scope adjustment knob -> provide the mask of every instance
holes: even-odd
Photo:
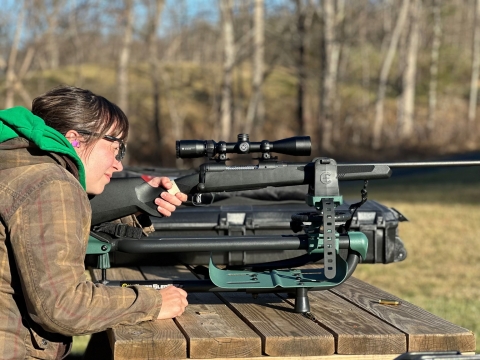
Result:
[[[249,147],[250,147],[248,142],[244,142],[239,144],[239,150],[244,153],[247,153],[249,151]]]

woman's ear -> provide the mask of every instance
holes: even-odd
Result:
[[[64,135],[74,148],[78,148],[80,147],[80,143],[79,138],[80,137],[79,133],[75,130],[70,130]]]

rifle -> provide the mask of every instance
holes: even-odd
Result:
[[[176,154],[178,158],[208,157],[210,161],[201,165],[197,173],[176,178],[175,182],[180,190],[188,195],[190,204],[199,206],[212,204],[216,194],[235,191],[248,191],[270,187],[296,187],[300,185],[308,185],[305,201],[313,210],[292,215],[292,229],[303,230],[305,234],[222,237],[150,237],[137,240],[126,238],[111,239],[100,233],[92,232],[87,253],[99,255],[98,267],[102,270],[102,283],[114,286],[141,284],[159,288],[172,284],[172,281],[109,281],[106,277],[106,269],[110,266],[108,253],[117,251],[135,254],[207,251],[213,253],[223,251],[303,250],[305,254],[296,258],[236,268],[219,269],[210,256],[209,267],[209,279],[194,281],[175,281],[174,285],[182,287],[191,292],[206,291],[244,291],[252,293],[273,292],[296,292],[295,311],[304,313],[309,312],[307,292],[311,290],[325,290],[339,285],[351,276],[359,262],[365,259],[368,248],[368,241],[364,233],[350,230],[351,221],[358,208],[368,200],[367,186],[369,180],[390,178],[393,168],[455,166],[479,166],[480,161],[418,162],[358,164],[339,164],[332,158],[316,158],[309,162],[281,162],[272,153],[302,156],[309,156],[311,152],[311,142],[309,137],[296,137],[275,141],[250,142],[247,134],[239,134],[237,142],[231,143],[200,140],[182,140],[176,142]],[[160,216],[153,201],[159,195],[160,189],[152,187],[137,177],[113,180],[102,194],[91,199],[92,211],[92,226],[140,211],[156,217]],[[349,181],[364,180],[360,201],[351,205],[345,210],[339,210],[343,200],[339,190],[339,181]],[[228,166],[227,153],[245,154],[259,153],[258,164],[242,166]],[[324,267],[320,269],[295,269],[302,265],[323,260]],[[340,250],[348,252],[345,258],[340,256]]]

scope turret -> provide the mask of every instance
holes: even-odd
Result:
[[[292,137],[271,142],[264,140],[260,142],[249,142],[249,134],[239,134],[237,142],[233,143],[223,142],[225,141],[216,142],[212,140],[180,140],[176,141],[176,158],[192,158],[207,157],[212,158],[217,154],[223,161],[228,153],[244,154],[253,153],[262,153],[263,158],[269,158],[271,152],[297,156],[309,156],[311,153],[311,141],[309,136]]]

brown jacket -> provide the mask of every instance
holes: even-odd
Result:
[[[71,343],[71,336],[98,332],[119,324],[132,324],[157,318],[161,305],[161,297],[157,290],[142,287],[122,288],[99,285],[88,281],[85,275],[84,260],[90,225],[91,211],[87,195],[75,177],[65,169],[68,165],[62,157],[43,152],[21,137],[0,143],[0,359],[56,359],[59,352]]]

